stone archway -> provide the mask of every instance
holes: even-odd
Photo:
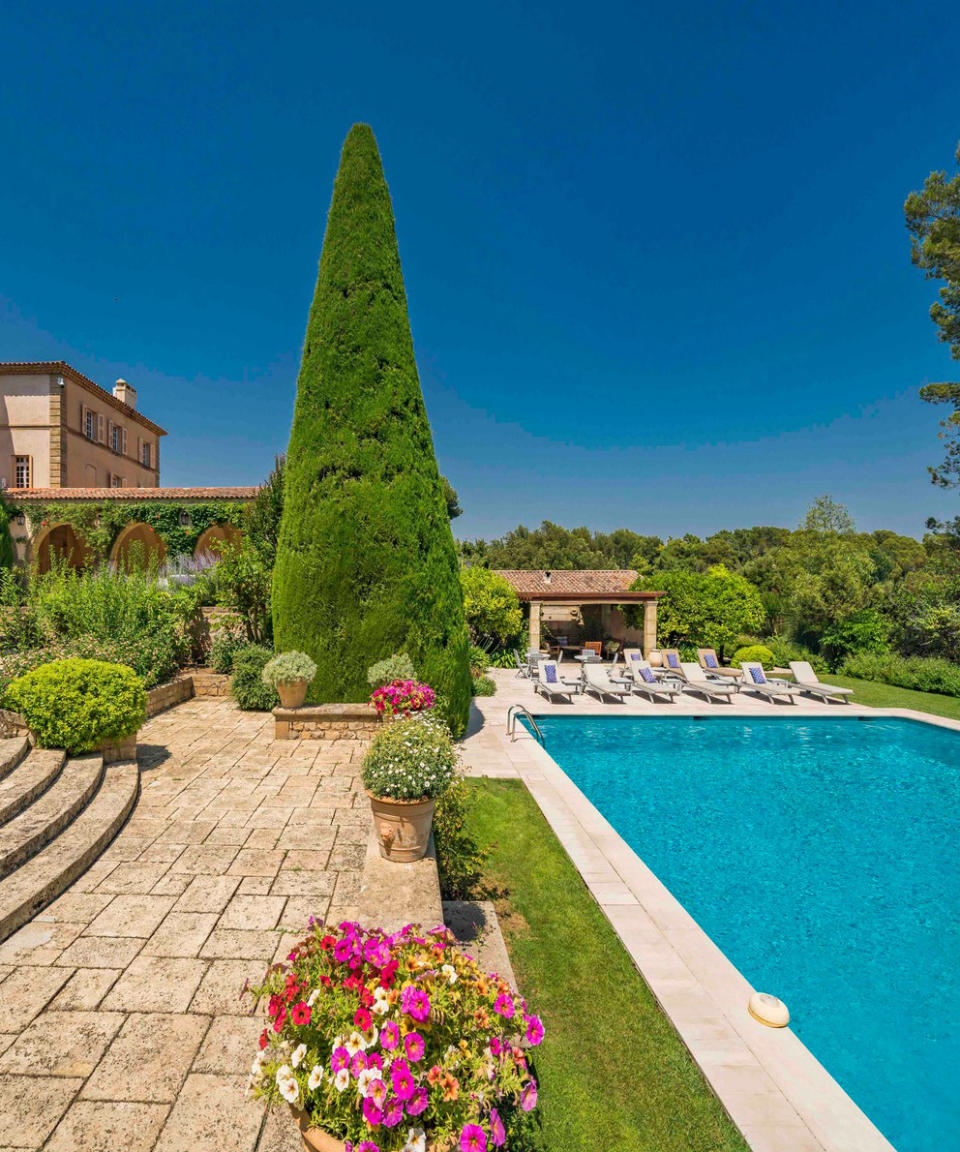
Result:
[[[83,567],[86,550],[83,543],[73,527],[66,522],[49,525],[41,530],[33,541],[32,556],[35,561],[38,572],[42,574],[50,571],[55,562],[64,562],[69,567],[77,569]]]
[[[215,560],[220,556],[215,546],[221,544],[233,544],[238,542],[241,536],[240,531],[232,525],[224,523],[211,525],[201,534],[196,543],[194,550],[194,557],[199,558],[206,555]]]
[[[163,541],[149,525],[141,522],[136,522],[127,525],[116,538],[109,555],[110,562],[127,571],[138,564],[162,563],[165,558],[167,549]]]

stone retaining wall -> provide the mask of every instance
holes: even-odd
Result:
[[[200,697],[224,697],[229,695],[230,679],[229,675],[217,673],[207,669],[194,669],[183,676],[189,676],[193,684],[193,695]]]
[[[364,703],[335,704],[330,703],[292,708],[278,707],[274,709],[276,739],[319,739],[331,741],[369,740],[376,734],[380,725],[379,717],[372,705]]]
[[[146,715],[148,719],[165,710],[195,697],[224,697],[229,695],[229,687],[230,677],[204,669],[194,669],[182,673],[173,680],[148,690]]]

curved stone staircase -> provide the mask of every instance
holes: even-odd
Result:
[[[123,825],[139,794],[139,769],[135,762],[115,763],[105,767],[100,756],[66,757],[63,752],[31,748],[25,737],[0,740],[0,941],[4,940],[80,876],[100,854]]]

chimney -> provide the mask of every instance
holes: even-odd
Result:
[[[113,392],[114,397],[131,408],[136,410],[137,398],[136,389],[131,386],[124,379],[120,378],[116,381]]]
[[[544,582],[549,585],[551,581],[551,576],[552,574],[550,570],[546,570],[544,573]]]

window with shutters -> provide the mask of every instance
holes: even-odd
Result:
[[[143,442],[141,446],[141,461],[143,465],[149,469],[152,465],[152,456],[151,451],[152,445],[148,442]]]
[[[121,488],[125,486],[123,477],[114,474],[111,479],[111,486],[114,488]]]
[[[85,407],[83,413],[83,434],[88,440],[97,441],[97,413]]]
[[[14,459],[14,486],[17,488],[30,488],[32,479],[32,458],[29,456],[16,456]]]
[[[123,448],[123,430],[117,425],[111,422],[110,427],[110,446],[113,452],[121,455]]]

